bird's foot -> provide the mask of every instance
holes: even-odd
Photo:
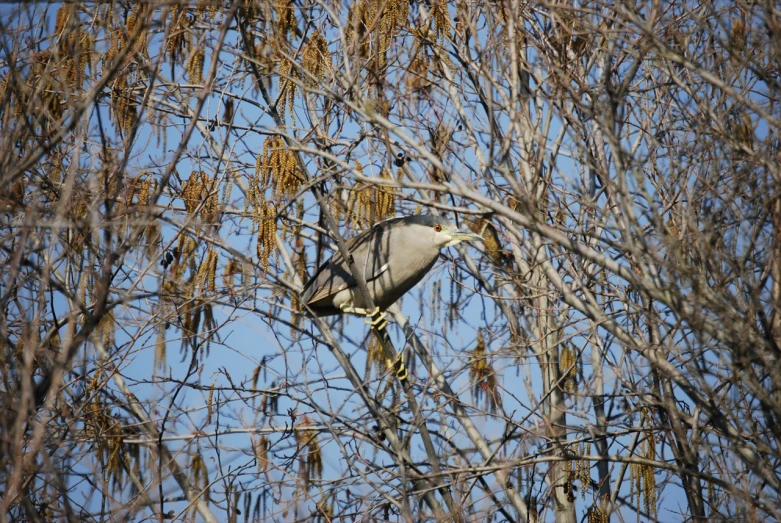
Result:
[[[378,331],[382,330],[388,325],[387,316],[386,312],[381,312],[378,306],[371,311],[366,311],[365,315],[366,315],[365,323],[371,325],[371,327]]]
[[[403,352],[400,352],[395,360],[386,359],[386,364],[389,370],[392,369],[394,370],[397,377],[400,381],[405,381],[408,377],[408,371],[403,361]]]
[[[350,306],[351,305],[342,305],[338,308],[344,313],[348,313],[366,316],[365,323],[370,325],[379,332],[386,327],[388,322],[386,313],[381,311],[377,305],[372,311],[363,308]]]
[[[349,305],[342,303],[344,304],[339,305],[339,309],[344,313],[359,314],[364,314],[365,316],[366,312],[365,309],[353,307]]]

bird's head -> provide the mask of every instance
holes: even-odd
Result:
[[[485,241],[481,236],[473,233],[460,231],[457,227],[443,218],[435,216],[421,216],[421,221],[420,225],[427,227],[433,242],[437,247],[442,248],[455,245],[462,242]]]

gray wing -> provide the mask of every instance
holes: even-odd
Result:
[[[366,281],[370,281],[378,277],[387,270],[387,256],[388,248],[385,244],[388,240],[389,236],[387,232],[392,224],[400,219],[394,218],[380,222],[370,229],[362,233],[348,242],[347,247],[359,268],[363,267]],[[334,295],[343,290],[357,285],[342,254],[337,252],[320,267],[304,288],[302,295],[302,302],[310,305]]]

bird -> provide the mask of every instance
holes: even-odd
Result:
[[[462,242],[484,241],[480,235],[462,231],[442,217],[431,215],[414,215],[391,218],[380,222],[349,241],[346,246],[358,269],[362,271],[375,308],[368,310],[347,262],[338,251],[324,263],[302,289],[301,303],[306,305],[309,312],[319,317],[349,313],[367,316],[367,322],[379,330],[386,326],[385,310],[421,281],[437,261],[441,249]]]

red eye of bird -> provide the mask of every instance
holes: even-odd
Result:
[[[442,230],[442,226],[438,224],[434,226],[436,232],[441,232]]]

